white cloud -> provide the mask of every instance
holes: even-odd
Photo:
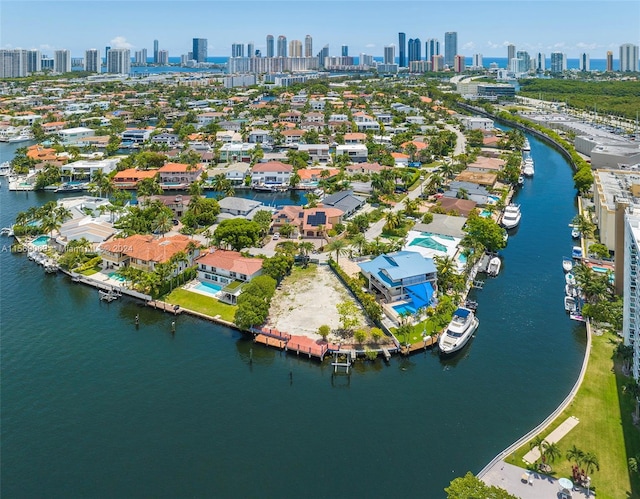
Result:
[[[375,44],[371,43],[367,44],[366,43],[365,48],[375,48],[376,46]]]
[[[461,47],[465,50],[471,50],[475,49],[475,43],[473,42],[470,42],[466,43]]]
[[[596,43],[588,43],[580,42],[576,44],[576,47],[580,49],[588,49],[592,50],[598,47]]]
[[[126,37],[120,36],[116,36],[115,38],[110,41],[110,45],[112,48],[123,49],[129,49],[133,48],[133,45],[126,40]]]

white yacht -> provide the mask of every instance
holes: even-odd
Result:
[[[531,150],[530,145],[530,143],[528,139],[526,137],[523,144],[523,151],[529,151]]]
[[[6,161],[0,164],[0,176],[9,176],[11,172],[11,163],[8,161]]]
[[[508,229],[512,229],[518,226],[521,218],[520,206],[516,204],[509,204],[504,210],[501,222],[504,228]]]
[[[501,266],[501,260],[496,254],[489,262],[489,264],[487,270],[487,274],[491,277],[496,277],[499,273]]]
[[[445,355],[453,353],[463,348],[476,330],[479,324],[479,321],[472,310],[460,307],[456,310],[451,321],[444,332],[441,335],[438,342],[440,353]]]
[[[524,164],[522,171],[523,175],[527,177],[531,177],[533,176],[535,172],[533,159],[529,157],[525,159]]]

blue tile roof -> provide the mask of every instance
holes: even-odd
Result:
[[[370,261],[359,264],[360,268],[367,273],[375,275],[380,279],[390,285],[397,283],[403,279],[416,276],[435,273],[436,269],[432,259],[424,257],[417,252],[407,251],[399,251],[401,252],[392,253],[385,255],[381,255]]]

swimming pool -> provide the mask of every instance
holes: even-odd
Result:
[[[500,201],[500,198],[501,197],[489,195],[491,196],[488,196],[487,201],[488,204],[498,204],[496,203]]]
[[[487,218],[491,217],[491,211],[487,210],[482,210],[479,215],[480,217]]]
[[[192,289],[208,294],[213,295],[217,294],[222,288],[220,285],[212,283],[201,282],[194,286]]]
[[[417,311],[416,310],[413,306],[413,302],[409,303],[407,303],[399,305],[393,306],[392,307],[399,315],[404,314],[415,315]]]
[[[124,282],[126,279],[122,276],[116,272],[112,272],[108,274],[109,278],[122,282]]]
[[[40,246],[46,246],[50,238],[49,236],[39,236],[39,237],[32,241],[31,244],[34,246],[42,247]]]
[[[461,254],[458,255],[458,261],[463,264],[466,264],[467,260],[467,256],[466,255],[461,253]]]

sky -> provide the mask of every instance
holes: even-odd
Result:
[[[208,38],[208,56],[230,56],[231,44],[254,42],[256,48],[266,53],[266,34],[287,36],[287,40],[303,40],[307,34],[312,35],[314,55],[327,43],[330,48],[330,55],[340,55],[341,45],[349,45],[349,55],[367,54],[381,57],[385,45],[398,44],[398,32],[406,32],[406,39],[421,38],[424,58],[424,42],[430,38],[439,38],[443,52],[444,32],[458,32],[458,53],[469,56],[479,52],[485,57],[506,57],[508,43],[531,53],[561,51],[572,59],[587,51],[592,59],[604,59],[609,49],[618,57],[619,46],[624,43],[640,44],[640,0],[558,0],[439,1],[421,0],[410,1],[348,0],[290,0],[274,1],[212,0],[160,1],[156,0],[62,1],[0,0],[0,48],[36,48],[51,56],[56,49],[69,49],[73,57],[83,57],[87,48],[130,48],[132,53],[145,47],[152,56],[154,38],[159,40],[160,49],[168,50],[171,58],[191,51],[193,38]]]

